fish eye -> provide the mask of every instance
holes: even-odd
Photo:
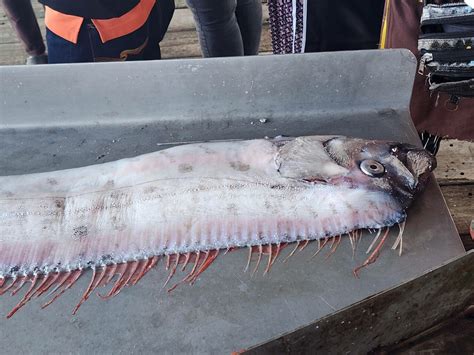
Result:
[[[363,160],[360,164],[360,168],[363,173],[371,177],[378,177],[382,176],[385,172],[385,168],[384,165],[377,161],[375,160],[369,159],[367,160]]]

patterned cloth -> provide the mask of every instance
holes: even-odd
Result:
[[[272,45],[274,54],[300,53],[304,52],[305,43],[305,39],[307,0],[268,0],[269,13],[270,17],[270,25],[272,40]]]

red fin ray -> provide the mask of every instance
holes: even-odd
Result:
[[[56,300],[65,292],[72,287],[75,283],[80,277],[83,272],[82,268],[77,270],[71,271],[66,273],[67,277],[64,278],[58,286],[60,287],[54,289],[51,293],[53,293],[58,290],[59,291],[51,300],[44,304],[43,304],[41,308],[45,308],[55,301]]]
[[[87,287],[73,310],[74,315],[95,290],[113,283],[112,287],[105,295],[97,294],[101,299],[109,299],[119,294],[124,287],[136,285],[151,269],[155,267],[161,258],[165,258],[164,268],[169,271],[162,288],[169,284],[178,271],[184,272],[188,264],[193,264],[190,272],[167,291],[170,292],[183,283],[193,284],[212,264],[220,254],[219,248],[211,250],[171,254],[164,256],[156,256],[127,262],[95,267]],[[43,304],[42,308],[47,307],[73,286],[84,273],[84,269],[78,269],[65,272],[52,271],[45,275],[37,273],[27,276],[19,276],[12,278],[0,278],[0,295],[9,292],[16,296],[23,288],[25,284],[30,283],[28,289],[20,300],[7,315],[8,319],[12,316],[33,298],[42,296],[49,291],[50,300]],[[252,276],[257,272],[261,263],[265,263],[263,275],[268,274],[279,256],[288,243],[275,243],[271,244],[249,246],[247,264],[244,271],[250,269],[252,262]],[[327,259],[336,252],[342,241],[342,234],[318,240],[318,248],[313,256],[321,252],[323,248],[329,249],[326,255]],[[358,276],[359,270],[368,265],[375,262],[389,234],[389,227],[379,240],[375,239],[372,245],[377,244],[373,251],[361,266],[354,269],[354,275]],[[298,240],[293,250],[284,258],[283,263],[296,253],[302,251],[309,245],[310,240]],[[349,232],[349,239],[353,252],[360,241],[362,234],[360,230]],[[236,248],[224,248],[224,255]],[[265,255],[269,257],[264,262],[262,260]]]
[[[25,294],[24,296],[14,308],[8,313],[7,318],[11,318],[15,313],[29,301],[34,294],[34,291],[37,284],[39,277],[39,273],[35,274],[32,280],[31,279],[31,284],[28,290]],[[26,279],[27,277],[23,278]]]

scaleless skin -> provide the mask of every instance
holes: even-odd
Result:
[[[362,229],[382,229],[404,221],[406,209],[436,164],[434,158],[424,150],[404,144],[325,136],[312,136],[293,139],[258,140],[206,143],[184,145],[137,157],[99,165],[67,170],[36,174],[0,177],[0,294],[10,291],[16,293],[26,283],[30,283],[29,290],[8,316],[12,315],[32,298],[52,289],[56,294],[48,304],[73,285],[87,268],[94,269],[91,283],[75,310],[85,301],[96,287],[107,284],[115,274],[121,275],[106,298],[114,296],[125,286],[133,285],[163,257],[166,261],[170,280],[179,264],[195,263],[192,270],[183,281],[192,282],[211,264],[221,249],[249,247],[249,263],[252,252],[258,253],[258,264],[263,253],[269,254],[267,272],[285,244],[313,240],[339,242],[342,235]],[[377,253],[386,237],[386,233],[376,249]],[[365,263],[374,262],[375,256]]]

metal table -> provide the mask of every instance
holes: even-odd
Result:
[[[182,142],[286,135],[339,134],[369,138],[390,139],[417,144],[418,139],[409,115],[408,106],[416,63],[415,58],[406,50],[387,50],[256,57],[157,61],[153,62],[59,65],[26,67],[0,67],[0,174],[18,174],[95,164],[149,152]],[[123,290],[119,296],[105,303],[93,296],[74,317],[69,314],[89,281],[88,274],[70,291],[45,310],[40,310],[38,301],[31,302],[10,320],[0,320],[0,347],[4,353],[42,352],[109,353],[225,353],[248,348],[316,321],[423,274],[450,259],[463,256],[465,252],[436,182],[432,181],[410,210],[404,238],[404,254],[400,257],[386,246],[377,262],[362,271],[360,280],[353,277],[352,268],[364,260],[369,238],[363,238],[354,258],[347,239],[333,256],[310,259],[310,247],[286,263],[276,262],[269,276],[243,274],[247,252],[240,250],[219,258],[193,287],[182,286],[170,294],[160,288],[167,274],[160,268],[148,274],[137,286]],[[0,314],[6,314],[18,299],[4,296],[0,300]],[[375,346],[391,340],[387,334]],[[359,350],[375,345],[367,341]]]

